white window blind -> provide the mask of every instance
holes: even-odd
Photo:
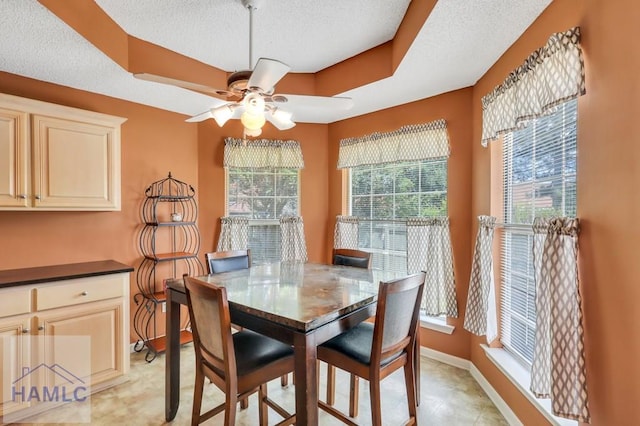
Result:
[[[447,157],[417,161],[407,161],[383,164],[354,166],[350,170],[350,205],[351,215],[360,218],[358,248],[373,253],[372,268],[377,269],[391,270],[403,274],[407,273],[407,242],[406,219],[420,217],[447,216]]]
[[[559,106],[550,114],[531,121],[524,128],[505,135],[503,141],[504,226],[501,241],[501,341],[504,347],[524,363],[530,365],[532,361],[536,326],[535,287],[532,253],[533,241],[532,225],[534,217],[567,216],[576,216],[577,100],[571,100]]]
[[[299,205],[299,170],[294,168],[246,168],[228,167],[227,172],[227,216],[245,216],[249,218],[248,247],[251,251],[252,263],[257,264],[279,261],[281,256],[281,236],[279,220],[280,216],[298,215]]]

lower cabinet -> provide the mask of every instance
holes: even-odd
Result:
[[[31,405],[29,401],[22,398],[14,398],[14,388],[13,384],[17,382],[23,374],[23,368],[30,365],[31,361],[31,354],[32,340],[29,336],[32,317],[31,315],[21,315],[16,317],[4,318],[0,318],[0,354],[2,361],[2,367],[0,370],[0,378],[2,386],[2,391],[0,403],[0,414],[5,415],[28,408]],[[31,388],[31,377],[27,376],[22,385]]]
[[[111,379],[117,378],[125,373],[125,354],[128,360],[128,347],[124,350],[121,337],[125,326],[122,322],[124,307],[123,301],[115,299],[80,305],[72,308],[61,308],[37,315],[38,327],[42,330],[38,337],[42,361],[48,366],[57,364],[63,366],[87,385],[93,387]],[[53,371],[46,369],[45,382],[47,386],[54,386],[64,378]]]
[[[92,393],[124,381],[129,368],[129,273],[75,279],[46,284],[39,284],[24,288],[0,290],[0,342],[2,398],[0,404],[0,423],[17,421],[60,404],[87,397]]]

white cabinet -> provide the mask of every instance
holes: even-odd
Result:
[[[27,408],[31,405],[29,401],[25,401],[21,398],[14,398],[14,384],[22,378],[24,368],[32,364],[32,345],[31,330],[33,318],[31,311],[31,290],[23,288],[10,288],[0,291],[0,358],[2,365],[0,372],[0,385],[2,389],[0,404],[0,415],[6,415]],[[27,377],[19,383],[27,389],[31,387],[31,377]]]
[[[28,193],[29,174],[28,125],[28,114],[23,112],[0,107],[0,206],[12,208],[23,208],[28,206],[27,192]]]
[[[10,414],[13,421],[35,414],[51,407],[50,401],[43,401],[44,393],[54,394],[66,379],[60,371],[79,380],[89,394],[124,381],[129,369],[129,273],[110,274],[0,289],[0,354],[3,363],[0,372],[2,395],[0,402],[0,417]],[[34,388],[40,393],[35,400],[31,393]]]
[[[120,126],[126,119],[117,117],[8,95],[0,93],[0,210],[120,210]]]

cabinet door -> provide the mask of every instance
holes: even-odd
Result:
[[[112,127],[33,114],[33,149],[34,207],[50,209],[120,210],[120,174],[119,129]]]
[[[0,383],[2,387],[0,406],[0,417],[28,407],[30,404],[26,396],[23,400],[22,396],[28,395],[32,382],[32,376],[23,372],[31,366],[31,339],[29,331],[31,316],[25,315],[0,319],[0,357],[2,364],[0,371]]]
[[[28,152],[28,115],[22,112],[0,108],[0,207],[25,207],[29,204],[28,193],[28,167],[29,163]]]
[[[127,352],[123,346],[124,327],[129,327],[124,322],[125,302],[120,298],[84,304],[78,306],[56,309],[46,312],[38,313],[38,324],[43,330],[40,335],[40,355],[46,365],[62,365],[75,376],[90,386],[121,376],[128,370],[124,356]],[[47,377],[43,378],[47,386],[56,386],[61,378],[48,371]]]

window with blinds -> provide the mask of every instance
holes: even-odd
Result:
[[[532,248],[533,244],[532,226],[534,217],[576,216],[577,100],[571,100],[557,107],[553,113],[531,121],[522,129],[503,136],[503,155],[504,227],[501,240],[501,343],[524,364],[532,364],[536,324],[535,289]]]
[[[418,217],[447,216],[447,158],[391,163],[387,164],[356,166],[350,169],[350,214],[360,218],[358,248],[373,253],[372,268],[377,269],[392,270],[404,275],[407,271],[406,236],[406,219]]]
[[[248,247],[251,251],[252,263],[257,264],[279,261],[281,256],[281,235],[279,223],[279,217],[299,214],[299,169],[279,168],[227,168],[227,216],[244,216],[249,217],[249,224]]]

